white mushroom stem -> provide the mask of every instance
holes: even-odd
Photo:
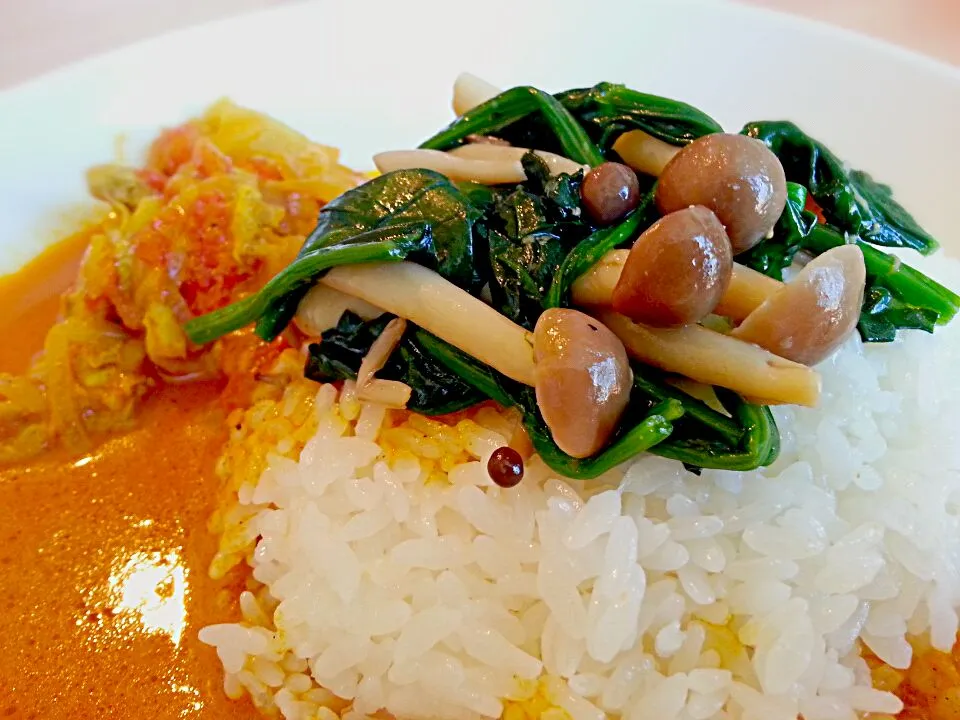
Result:
[[[532,338],[530,333],[491,307],[430,270],[413,263],[396,263],[343,266],[332,269],[320,280],[323,284],[363,300],[416,324],[514,380],[531,386],[535,384]]]
[[[357,387],[359,392],[372,380],[374,375],[383,368],[390,356],[399,344],[407,327],[407,320],[398,317],[389,321],[380,334],[372,344],[362,361],[357,374]]]
[[[613,144],[613,149],[625,163],[635,170],[653,176],[659,176],[669,161],[679,152],[680,148],[669,144],[641,130],[633,130],[621,134]]]
[[[397,381],[372,378],[365,386],[357,388],[357,399],[364,402],[372,402],[392,408],[401,409],[405,408],[412,394],[412,388],[404,383]]]
[[[531,150],[527,148],[485,143],[471,143],[450,150],[448,154],[471,160],[492,161],[520,163],[523,156]],[[561,173],[573,174],[581,170],[588,171],[590,166],[580,164],[564,156],[547,151],[535,150],[534,152],[540,159],[544,160],[553,175],[557,175]]]
[[[713,312],[718,315],[725,316],[737,322],[742,321],[769,298],[784,287],[784,283],[743,265],[734,262],[732,277],[727,288]]]
[[[455,113],[460,116],[499,94],[501,90],[490,83],[474,75],[464,72],[455,79],[452,105]]]
[[[742,321],[768,298],[783,287],[783,283],[735,262],[730,282],[717,307],[713,310],[714,314],[728,317],[737,322]],[[571,289],[573,302],[578,305],[599,306],[610,306],[613,293],[629,253],[628,249],[610,251],[594,266],[575,281]]]
[[[300,303],[294,321],[300,331],[309,337],[315,338],[320,337],[323,332],[331,328],[336,327],[342,314],[348,310],[355,313],[365,320],[370,320],[382,314],[383,310],[361,300],[339,292],[322,284],[316,284],[306,294]]]
[[[522,182],[527,179],[520,160],[527,149],[508,147],[487,144],[471,144],[450,152],[426,149],[403,150],[382,152],[373,157],[379,172],[385,173],[403,169],[423,168],[440,172],[455,181],[470,181],[490,185]],[[546,161],[552,173],[567,172],[572,174],[584,167],[569,159],[552,153],[537,151],[537,155]]]
[[[642,362],[702,383],[728,388],[759,403],[781,403],[815,406],[819,399],[821,383],[820,375],[808,367],[782,358],[759,347],[707,329],[696,324],[674,329],[653,328],[634,323],[626,317],[608,310],[600,310],[595,316],[619,337],[630,356]]]

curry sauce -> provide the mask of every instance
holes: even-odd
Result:
[[[222,691],[222,670],[214,650],[198,643],[197,632],[203,625],[237,619],[238,577],[217,584],[206,571],[217,541],[206,529],[218,495],[214,465],[225,437],[217,382],[159,387],[143,405],[135,430],[102,441],[90,454],[77,458],[55,449],[27,464],[0,471],[0,583],[3,606],[0,623],[4,652],[0,654],[0,717],[25,718],[98,717],[185,718],[258,717],[250,703],[230,701]],[[74,276],[86,240],[81,234],[51,249],[19,273],[0,281],[0,306],[7,308],[0,323],[5,341],[0,348],[0,371],[22,372],[42,346],[44,333],[56,318],[59,296]],[[25,288],[43,288],[30,296]]]

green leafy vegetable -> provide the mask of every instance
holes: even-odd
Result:
[[[431,244],[410,259],[433,269],[450,281],[470,291],[478,289],[480,282],[476,272],[471,233],[472,227],[480,213],[456,186],[442,174],[430,170],[412,169],[387,173],[341,195],[321,209],[316,228],[306,239],[298,257],[306,256],[314,249],[337,244],[360,233],[380,227],[411,222],[428,223],[432,238]]]
[[[563,105],[552,96],[534,87],[524,86],[507,90],[460,117],[450,125],[419,146],[423,148],[446,150],[463,143],[468,136],[476,134],[488,135],[496,132],[508,125],[526,116],[534,113],[540,116],[558,143],[562,153],[571,159],[592,166],[603,163],[603,157],[592,142],[584,129]]]
[[[897,329],[917,329],[932,333],[937,323],[938,314],[928,308],[913,306],[886,287],[880,281],[876,281],[865,292],[858,328],[864,340],[871,342],[889,342],[895,340]]]
[[[685,433],[686,437],[673,437],[650,451],[655,454],[680,461],[689,466],[739,471],[747,471],[772,464],[780,453],[780,439],[778,429],[769,408],[748,403],[734,393],[717,391],[719,396],[743,430],[743,438],[737,446],[710,438],[707,434]]]
[[[557,98],[588,130],[591,136],[604,152],[608,153],[617,137],[625,131],[639,129],[670,144],[684,145],[701,136],[723,131],[722,127],[710,116],[689,104],[655,95],[638,92],[619,84],[602,82],[590,88],[569,90],[558,94]]]
[[[532,232],[515,240],[495,230],[489,230],[488,237],[491,274],[490,279],[490,293],[492,305],[503,314],[528,329],[532,329],[542,310],[542,300],[552,282],[557,268],[567,253],[562,239],[557,235],[548,231]]]
[[[361,263],[398,261],[418,252],[428,252],[432,242],[430,226],[423,221],[383,227],[359,233],[337,244],[318,247],[306,253],[301,253],[294,262],[269,281],[260,291],[226,307],[190,321],[185,326],[185,331],[193,343],[204,344],[258,320],[272,313],[282,316],[289,312],[290,295],[299,296],[307,286],[326,270],[334,266]],[[276,333],[271,332],[260,335],[269,341]],[[269,327],[274,330],[279,323],[271,322]]]
[[[474,225],[479,246],[486,246],[488,263],[480,270],[488,284],[492,305],[513,321],[531,330],[543,309],[542,301],[553,281],[556,271],[573,246],[593,229],[584,220],[581,212],[579,187],[583,174],[551,176],[545,163],[533,153],[528,153],[523,160],[529,180],[512,190],[493,190],[492,200],[487,200],[484,217]]]
[[[889,187],[876,182],[865,172],[854,170],[848,173],[843,164],[825,145],[807,135],[792,122],[780,121],[762,121],[747,124],[741,132],[764,142],[781,160],[788,180],[804,185],[821,208],[829,224],[845,232],[857,235],[868,243],[891,247],[909,247],[926,255],[934,251],[940,246],[893,197]]]
[[[472,228],[480,213],[446,176],[428,170],[401,170],[381,176],[345,193],[326,205],[320,212],[317,226],[306,240],[296,259],[255,294],[227,307],[188,322],[184,328],[193,342],[203,344],[258,320],[258,334],[268,340],[276,336],[291,319],[302,294],[325,270],[340,265],[376,262],[392,262],[408,259],[435,270],[447,279],[470,292],[478,292],[481,285],[474,256]]]
[[[703,135],[722,131],[722,127],[705,113],[685,103],[635,91],[621,85],[604,82],[590,88],[569,90],[552,96],[530,87],[519,87],[508,90],[475,108],[423,143],[420,147],[446,150],[463,143],[470,134],[496,135],[508,139],[513,145],[557,152],[594,167],[611,155],[612,144],[622,132],[638,128],[673,145],[683,145]],[[559,122],[559,112],[546,113],[541,110],[547,102],[544,98],[552,98],[573,120],[574,130],[565,116]],[[592,150],[584,149],[588,142]]]
[[[481,402],[484,397],[424,351],[417,341],[413,330],[409,329],[384,366],[376,375],[380,378],[403,382],[412,388],[412,393],[408,408],[426,415],[441,415],[461,410]],[[320,342],[311,344],[304,373],[305,377],[321,382],[349,379],[356,379],[362,360],[393,316],[388,314],[366,322],[348,310],[341,317],[337,327],[323,333]]]

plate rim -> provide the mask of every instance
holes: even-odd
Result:
[[[151,47],[199,36],[234,25],[256,24],[261,21],[276,22],[276,18],[301,13],[309,14],[330,3],[326,0],[302,0],[295,2],[250,10],[226,17],[208,20],[132,41],[82,57],[0,89],[0,102],[6,101],[22,93],[35,92],[38,87],[68,79],[71,75],[95,72],[98,67],[113,64],[126,54],[149,51]],[[734,0],[634,0],[645,5],[676,8],[685,5],[689,8],[745,17],[764,17],[766,21],[794,27],[805,32],[823,35],[831,39],[858,46],[868,51],[888,55],[898,61],[943,78],[960,86],[960,66],[890,41],[822,20],[793,14],[783,10],[738,2]],[[429,4],[432,0],[405,0],[415,8]]]

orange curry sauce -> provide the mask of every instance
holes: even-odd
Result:
[[[0,471],[0,608],[0,718],[258,718],[249,701],[230,701],[222,691],[222,671],[214,650],[198,643],[197,632],[205,624],[238,619],[239,578],[217,583],[209,579],[206,571],[217,541],[206,529],[217,495],[218,482],[213,469],[224,439],[217,384],[200,384],[162,387],[143,405],[135,430],[103,441],[89,456],[78,458],[53,450],[35,460]],[[74,277],[87,239],[81,233],[53,248],[15,275],[0,279],[0,372],[24,372],[57,315],[58,297]]]

